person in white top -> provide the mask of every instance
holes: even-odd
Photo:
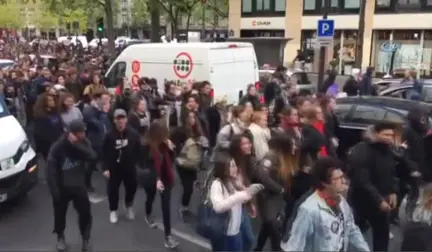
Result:
[[[269,128],[267,126],[267,116],[265,112],[258,111],[260,112],[255,112],[252,116],[252,123],[248,128],[250,131],[253,137],[253,144],[255,153],[255,157],[260,161],[269,150],[268,141],[270,140],[271,136]]]
[[[233,159],[228,156],[230,155],[223,153],[217,153],[215,159],[213,175],[215,179],[211,184],[209,192],[209,197],[215,212],[220,213],[230,211],[228,225],[226,232],[223,236],[222,240],[212,241],[213,251],[243,251],[243,236],[241,226],[242,224],[243,204],[254,198],[252,197],[264,188],[261,184],[253,184],[247,188],[238,180],[238,169]]]

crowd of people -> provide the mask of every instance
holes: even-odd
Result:
[[[182,216],[192,216],[190,201],[195,188],[199,187],[202,200],[198,214],[197,232],[211,242],[213,251],[264,251],[269,238],[271,251],[346,251],[352,247],[362,251],[371,251],[363,235],[370,228],[373,232],[372,248],[376,251],[388,251],[391,222],[400,222],[405,231],[402,250],[426,251],[431,247],[428,236],[432,222],[432,188],[424,183],[432,178],[423,139],[429,132],[428,112],[419,108],[410,112],[407,117],[410,125],[398,125],[392,122],[378,122],[365,133],[365,139],[351,148],[342,162],[336,153],[339,143],[337,118],[333,111],[336,104],[336,98],[323,89],[316,95],[305,91],[299,92],[280,67],[272,74],[264,88],[264,102],[260,101],[257,88],[251,84],[238,104],[230,106],[224,96],[212,98],[211,83],[204,81],[179,86],[174,82],[164,83],[164,93],[159,93],[157,80],[143,76],[139,81],[139,90],[131,90],[126,76],[117,79],[115,95],[108,92],[101,78],[102,56],[90,57],[84,62],[81,70],[77,68],[74,53],[60,47],[58,64],[44,65],[24,54],[13,68],[0,71],[0,98],[5,100],[11,113],[20,120],[34,140],[36,150],[46,162],[45,170],[54,208],[54,232],[57,236],[57,250],[65,251],[67,247],[65,236],[67,205],[72,201],[78,213],[79,227],[83,240],[82,251],[90,251],[92,218],[88,193],[94,192],[92,178],[93,172],[101,172],[107,179],[107,191],[109,206],[107,217],[111,223],[118,223],[119,188],[122,183],[125,189],[125,214],[128,219],[134,219],[133,204],[138,185],[146,191],[145,221],[153,229],[156,225],[152,215],[154,199],[160,194],[166,248],[175,248],[178,244],[171,233],[172,190],[178,178],[183,190],[179,211]],[[253,234],[251,219],[259,219],[261,224],[258,235]],[[207,170],[206,180],[197,182],[197,174],[202,170]]]

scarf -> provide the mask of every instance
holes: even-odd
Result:
[[[164,146],[163,145],[162,151],[154,150],[156,149],[151,148],[150,152],[152,157],[154,161],[154,167],[158,178],[161,179],[162,177],[162,173],[165,172],[168,180],[167,182],[171,185],[175,184],[174,183],[174,175],[172,167],[172,161],[170,157],[169,153],[166,148],[169,148]],[[163,172],[162,168],[164,164],[165,165],[165,169]]]
[[[318,121],[312,124],[312,125],[324,138],[325,136],[325,130],[324,132],[325,123],[322,121]],[[323,157],[328,156],[327,148],[324,144],[323,146],[321,146],[319,151],[319,155]]]

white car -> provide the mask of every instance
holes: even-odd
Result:
[[[13,67],[15,63],[13,60],[5,59],[0,59],[0,69],[9,69]]]
[[[36,154],[31,145],[24,130],[16,118],[9,113],[3,99],[0,99],[0,184],[0,203],[25,196],[38,182],[37,159]]]
[[[115,41],[115,45],[116,47],[123,46],[128,43],[131,39],[132,38],[124,36],[120,36],[116,38]]]
[[[100,39],[98,38],[94,38],[96,39],[92,39],[89,43],[88,46],[91,48],[97,48],[99,45]],[[106,38],[102,38],[101,41],[102,39],[102,44],[104,45],[108,43],[108,39]]]
[[[59,43],[63,43],[67,45],[71,44],[76,45],[78,40],[79,41],[80,41],[84,49],[88,47],[88,42],[86,36],[69,36],[71,37],[65,36],[61,36],[63,37],[59,37],[58,40]]]

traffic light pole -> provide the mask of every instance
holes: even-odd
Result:
[[[326,48],[321,46],[320,48],[319,55],[318,77],[318,85],[317,89],[319,93],[324,92],[326,91],[324,89],[323,91],[324,85],[324,76],[325,66],[326,52]],[[324,7],[323,19],[327,19],[328,17],[328,10],[330,6],[330,0],[324,0]]]

